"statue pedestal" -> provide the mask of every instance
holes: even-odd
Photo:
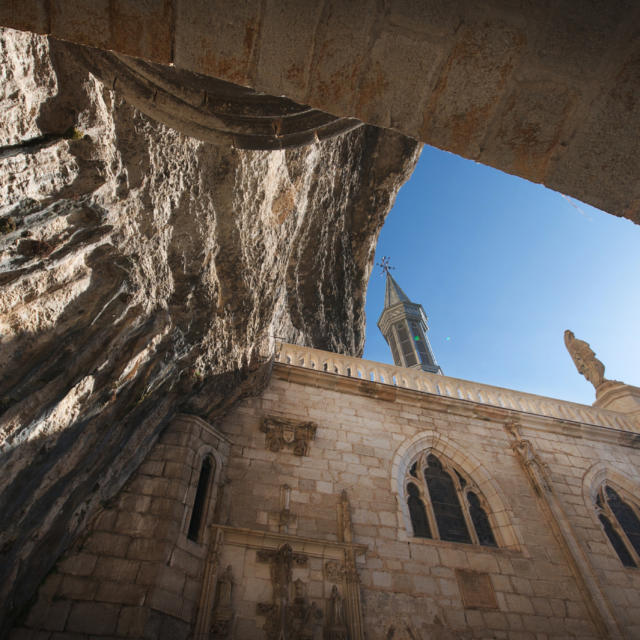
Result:
[[[605,381],[596,388],[596,400],[592,406],[619,412],[639,418],[640,418],[640,387],[631,386],[617,381]]]

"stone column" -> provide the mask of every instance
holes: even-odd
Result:
[[[557,497],[553,488],[547,466],[534,449],[531,441],[522,438],[518,424],[509,423],[504,426],[512,439],[512,447],[528,477],[548,522],[566,557],[593,623],[602,638],[621,639],[622,635],[607,598],[600,588],[589,560],[577,538],[560,502]]]
[[[215,597],[216,583],[221,548],[223,543],[223,530],[218,528],[213,528],[212,535],[212,539],[206,559],[203,575],[202,589],[194,633],[194,640],[208,640],[211,627],[212,615]]]
[[[355,560],[355,553],[352,547],[345,551],[345,612],[350,634],[350,640],[364,640],[363,621],[360,597],[360,583]],[[353,530],[350,512],[350,506],[347,494],[343,489],[338,504],[338,535],[340,542],[353,543]]]

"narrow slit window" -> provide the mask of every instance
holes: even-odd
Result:
[[[200,537],[208,499],[212,475],[213,467],[211,458],[206,457],[203,461],[199,477],[187,535],[188,539],[197,542]]]

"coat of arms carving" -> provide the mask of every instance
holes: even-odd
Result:
[[[308,455],[309,444],[315,437],[317,426],[314,422],[303,422],[301,423],[274,417],[265,417],[261,425],[260,430],[265,433],[265,447],[271,451],[277,452],[286,447],[292,449],[294,454],[300,456]]]

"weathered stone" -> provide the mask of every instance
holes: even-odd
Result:
[[[77,65],[77,51],[62,43],[5,30],[1,62],[9,78],[3,97],[3,145],[18,145],[0,159],[1,216],[16,219],[16,229],[1,236],[6,263],[0,307],[4,342],[0,361],[7,375],[0,383],[3,410],[0,425],[4,446],[1,509],[9,527],[3,531],[2,605],[20,607],[63,550],[78,536],[100,503],[111,498],[140,463],[177,407],[207,416],[262,385],[268,372],[257,354],[269,351],[274,335],[359,354],[364,340],[364,285],[370,271],[375,239],[399,186],[408,175],[418,155],[415,142],[368,127],[324,143],[286,152],[248,152],[202,144],[146,119]],[[133,498],[121,504],[131,512],[106,509],[99,526],[120,529],[119,537],[96,533],[86,540],[87,552],[125,557],[132,536],[155,536],[158,513],[139,517],[149,500]],[[105,3],[92,3],[52,3],[51,28],[61,37],[104,45],[110,30],[99,21]],[[150,477],[128,491],[182,502],[187,488],[173,479]],[[164,3],[113,3],[130,30],[152,9]],[[152,24],[139,41],[146,46],[165,46]],[[23,141],[47,134],[34,148]],[[181,3],[178,13],[192,10],[191,3]],[[6,595],[15,588],[21,595],[16,601]],[[33,247],[24,253],[25,233]]]

